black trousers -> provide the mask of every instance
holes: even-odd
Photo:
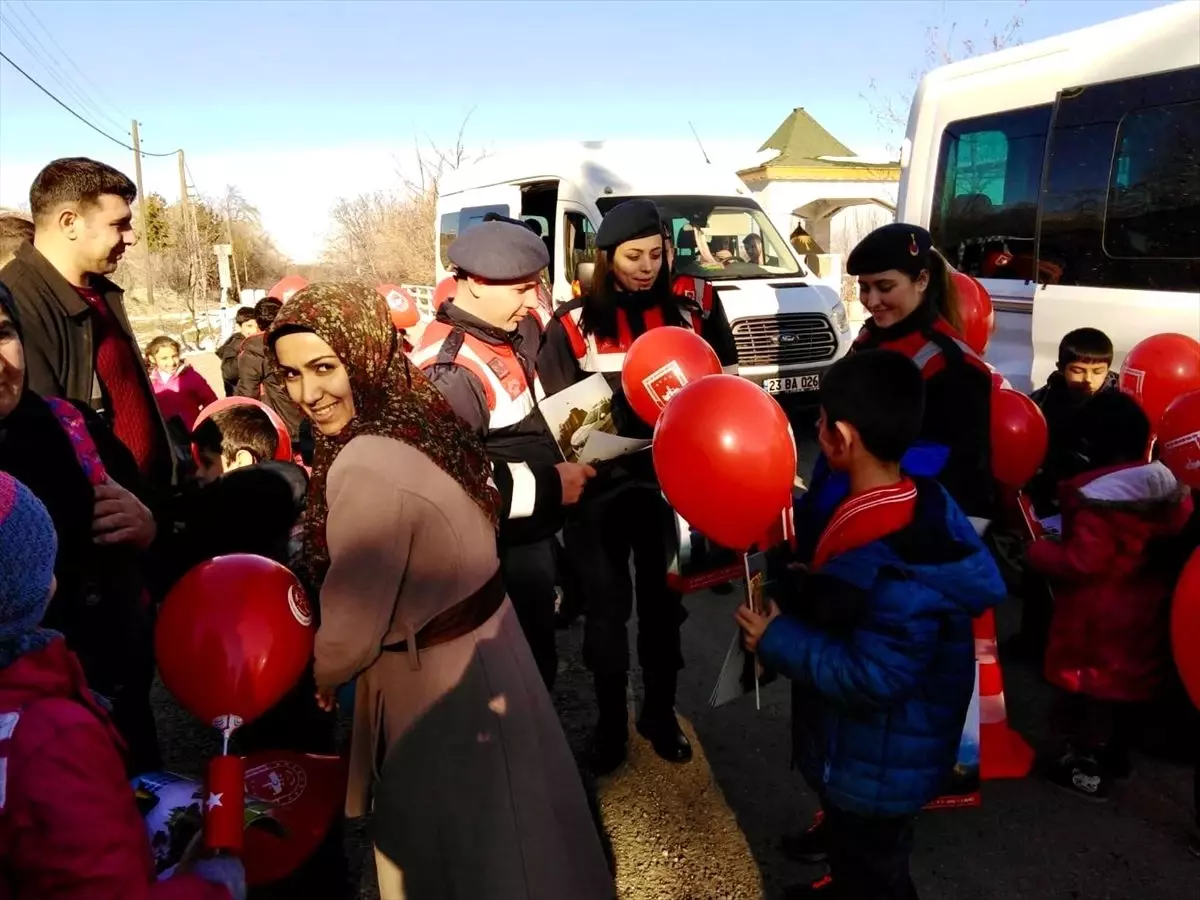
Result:
[[[636,600],[638,619],[637,657],[649,686],[657,675],[674,684],[675,674],[682,666],[680,627],[685,617],[681,595],[667,586],[667,573],[674,551],[674,516],[658,490],[632,487],[595,502],[595,507],[582,509],[565,530],[566,550],[577,568],[585,604],[583,661],[598,677],[625,675],[631,666],[627,627]],[[632,554],[635,576],[631,579],[629,565]]]
[[[909,868],[914,839],[915,817],[869,818],[846,812],[826,803],[824,807],[830,871],[837,900],[917,900],[917,893],[911,879]]]
[[[557,657],[555,632],[556,570],[557,541],[553,536],[539,541],[503,547],[501,551],[501,567],[507,593],[513,605],[542,677],[548,689],[553,688],[557,670]]]

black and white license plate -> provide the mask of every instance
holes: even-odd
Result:
[[[765,391],[773,394],[794,393],[815,391],[819,388],[820,380],[820,374],[809,374],[805,375],[764,379],[762,386]]]

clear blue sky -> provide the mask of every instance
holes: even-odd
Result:
[[[704,139],[761,143],[794,106],[804,106],[835,135],[861,153],[886,145],[862,97],[873,80],[893,94],[911,90],[913,72],[925,67],[926,28],[958,23],[958,35],[980,43],[1016,14],[1022,18],[1024,42],[1165,4],[1151,0],[1054,0],[818,2],[649,2],[365,2],[77,2],[27,3],[57,42],[111,103],[99,102],[117,123],[138,116],[144,149],[164,151],[183,146],[193,160],[249,153],[285,155],[306,149],[371,144],[409,153],[415,133],[449,144],[465,114],[474,108],[467,139],[477,143],[625,137],[690,139],[689,119]],[[0,61],[0,203],[12,203],[28,167],[58,156],[87,153],[129,168],[130,155],[90,132]],[[0,0],[0,49],[53,91],[68,99],[47,72],[44,52],[29,53],[10,30],[33,31],[50,52],[55,49],[21,0]],[[215,165],[195,172],[201,190],[217,193],[231,174]],[[148,188],[176,195],[170,167],[148,166]],[[238,184],[253,201],[257,190],[241,176]],[[79,74],[55,52],[67,73],[80,82]]]

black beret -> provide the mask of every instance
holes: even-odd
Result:
[[[455,240],[448,249],[448,258],[458,270],[492,281],[513,281],[538,273],[549,264],[549,253],[543,241],[524,225],[503,221],[488,221],[471,228]]]
[[[892,223],[876,229],[866,236],[851,252],[847,260],[846,270],[849,275],[874,274],[892,270],[899,270],[915,278],[924,270],[929,269],[932,240],[929,232],[919,226],[902,223]]]
[[[596,247],[602,250],[612,250],[622,243],[663,233],[658,207],[653,201],[640,199],[626,200],[615,206],[604,216],[596,236]]]

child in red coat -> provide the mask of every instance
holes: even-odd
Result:
[[[229,856],[191,863],[187,872],[157,882],[149,840],[121,759],[121,739],[87,686],[80,664],[59,633],[38,627],[54,588],[55,530],[45,507],[24,485],[0,471],[0,898],[31,900],[245,900],[243,864]]]
[[[191,431],[198,413],[218,398],[203,376],[187,363],[181,363],[180,357],[181,349],[179,343],[167,336],[159,336],[151,341],[145,352],[150,378],[158,405],[165,421],[178,418],[187,432]]]
[[[1120,724],[1131,704],[1154,699],[1170,670],[1168,619],[1172,569],[1155,556],[1156,543],[1183,530],[1193,509],[1189,493],[1162,463],[1144,463],[1151,426],[1136,402],[1120,392],[1095,396],[1079,415],[1079,453],[1089,461],[1089,470],[1060,486],[1063,538],[1038,540],[1028,549],[1029,564],[1052,583],[1055,601],[1045,664],[1046,679],[1061,689],[1055,712],[1055,727],[1064,742],[1063,753],[1048,775],[1055,783],[1091,800],[1106,800],[1113,778],[1129,774]]]

